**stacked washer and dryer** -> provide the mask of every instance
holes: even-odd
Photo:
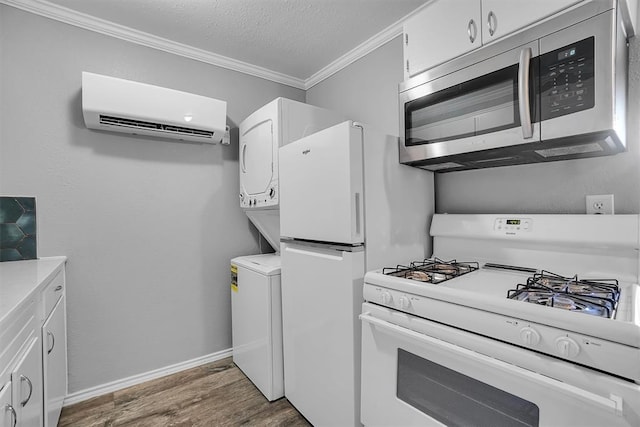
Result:
[[[231,260],[232,288],[232,333],[234,362],[270,401],[284,396],[284,388],[280,267],[280,203],[278,153],[279,148],[289,143],[346,120],[344,116],[332,111],[284,98],[277,98],[256,111],[240,123],[239,136],[240,206],[261,234],[274,249],[275,253],[238,257]]]

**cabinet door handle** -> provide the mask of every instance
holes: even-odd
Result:
[[[52,340],[51,347],[47,350],[47,354],[50,354],[54,348],[55,346],[55,337],[53,333],[49,331],[47,331],[47,335],[48,337],[50,336]]]
[[[26,376],[21,374],[20,377],[21,382],[22,382],[26,381],[29,386],[29,393],[26,399],[25,399],[21,402],[21,406],[23,407],[27,404],[30,399],[32,395],[33,389],[33,385],[30,379]]]
[[[474,20],[472,19],[468,22],[468,26],[467,30],[470,42],[473,43],[475,42],[477,35],[477,27]]]
[[[489,33],[492,37],[494,35],[497,29],[497,18],[493,11],[490,11],[487,18],[487,23],[489,31]]]
[[[4,410],[5,411],[10,411],[12,416],[13,422],[12,427],[16,427],[17,421],[17,414],[14,407],[10,404],[6,404]]]

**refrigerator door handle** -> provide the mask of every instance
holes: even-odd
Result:
[[[362,211],[361,207],[360,202],[361,197],[359,192],[355,192],[355,214],[356,218],[355,231],[357,236],[361,236],[361,215]]]

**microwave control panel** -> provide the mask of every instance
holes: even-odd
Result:
[[[595,103],[594,54],[594,37],[588,38],[540,56],[540,64],[541,119],[546,120],[588,109],[594,107]]]

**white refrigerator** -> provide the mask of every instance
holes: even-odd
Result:
[[[366,125],[347,121],[289,144],[280,149],[282,298],[285,396],[314,426],[341,426],[360,425],[360,359],[361,333],[358,315],[361,310],[363,278],[366,271],[395,265],[404,261],[424,257],[431,252],[428,230],[433,212],[433,173],[399,164],[397,138],[377,132]]]

